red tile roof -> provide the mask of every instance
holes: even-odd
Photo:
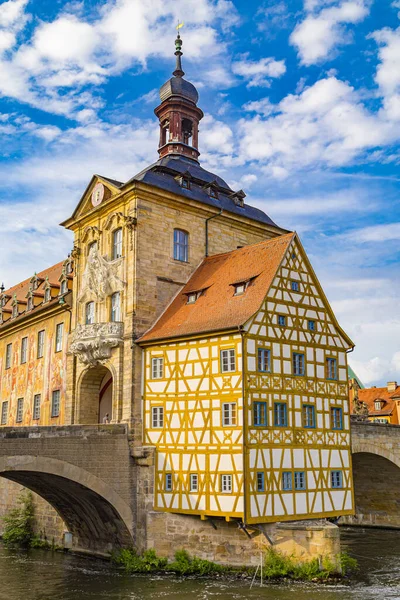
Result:
[[[142,342],[237,328],[245,323],[260,307],[288,248],[295,235],[290,233],[232,251],[205,258],[186,284],[152,327],[137,341]],[[234,296],[234,284],[250,281],[249,286],[243,295]],[[204,290],[195,303],[187,304],[187,293]]]
[[[400,398],[400,386],[397,386],[393,392],[388,391],[387,387],[376,387],[360,389],[358,393],[359,400],[365,403],[368,408],[369,415],[374,416],[387,416],[392,414],[395,409],[395,398]],[[375,410],[375,400],[383,400],[382,410]]]
[[[27,295],[32,284],[31,283],[33,276],[4,291],[2,295],[8,297],[7,301],[4,305],[3,312],[7,314],[11,312],[11,308],[14,297],[16,295],[18,302],[20,313],[25,310],[27,303]],[[58,263],[36,274],[39,281],[38,289],[34,293],[34,297],[44,296],[44,286],[47,276],[51,286],[54,288],[59,288],[60,284],[59,279],[62,273],[63,267],[65,260]],[[10,319],[6,319],[0,328],[8,323]],[[21,319],[21,314],[17,317]]]

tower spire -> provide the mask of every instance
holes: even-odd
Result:
[[[177,37],[175,41],[175,46],[176,52],[175,50],[176,62],[176,67],[173,73],[174,77],[183,77],[185,73],[182,69],[181,58],[182,54],[183,54],[181,50],[183,43],[181,38],[180,35],[179,28],[178,30]],[[180,27],[179,23],[177,27]]]

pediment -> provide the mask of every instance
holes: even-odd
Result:
[[[62,223],[60,224],[67,228],[71,228],[74,222],[78,221],[83,217],[96,211],[101,209],[101,208],[107,200],[119,193],[122,183],[105,178],[98,175],[94,175],[89,183],[76,208],[71,217]]]

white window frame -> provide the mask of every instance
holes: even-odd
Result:
[[[119,229],[114,230],[112,236],[113,236],[112,243],[113,241],[112,250],[112,260],[115,260],[122,257],[122,228],[117,228]]]
[[[64,323],[60,323],[56,325],[56,332],[55,347],[55,351],[58,352],[62,351],[63,339],[63,337]]]
[[[236,356],[234,347],[229,349],[224,349],[220,351],[220,366],[221,372],[225,373],[230,372],[236,372]]]
[[[20,364],[26,364],[28,356],[28,337],[26,336],[21,339],[21,347]]]
[[[12,343],[8,343],[6,347],[6,355],[5,368],[7,369],[11,368],[12,362]]]
[[[49,302],[51,299],[51,291],[50,287],[48,287],[45,289],[44,298],[44,302]]]
[[[41,330],[38,332],[37,341],[37,358],[41,358],[44,356],[45,336],[45,330]]]
[[[3,403],[2,401],[1,414],[1,425],[6,425],[8,421],[8,401],[4,401]]]
[[[63,295],[67,293],[68,291],[68,283],[66,279],[65,279],[61,281],[60,288],[60,295]]]
[[[220,477],[220,492],[226,494],[231,494],[233,490],[233,481],[232,474],[221,474]]]
[[[163,379],[164,375],[164,358],[162,357],[153,357],[151,363],[151,378],[154,379]]]
[[[61,394],[60,390],[53,390],[52,392],[51,413],[51,418],[55,418],[59,417],[60,413],[60,404]]]
[[[41,406],[41,394],[35,394],[33,400],[33,404],[32,419],[35,420],[40,420]]]
[[[232,427],[237,426],[237,402],[230,402],[228,403],[222,403],[222,425],[225,427]]]
[[[199,490],[199,477],[197,473],[191,473],[189,477],[190,488],[190,492],[198,492]]]
[[[85,324],[87,325],[94,324],[95,322],[95,301],[91,301],[85,304]]]
[[[18,398],[17,400],[16,417],[16,421],[17,423],[21,423],[23,420],[24,400],[24,398]]]
[[[112,294],[111,299],[111,322],[120,322],[121,320],[121,296],[120,292],[116,292]]]
[[[157,429],[162,429],[164,426],[164,407],[162,406],[152,406],[151,409],[151,427]]]

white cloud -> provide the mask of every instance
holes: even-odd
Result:
[[[261,164],[268,164],[269,169],[276,166],[292,171],[299,169],[327,165],[332,167],[350,164],[357,158],[362,158],[367,150],[387,145],[399,139],[400,133],[384,115],[377,115],[367,110],[355,90],[348,84],[332,76],[318,81],[300,93],[287,95],[279,104],[271,106],[268,99],[244,105],[249,110],[260,110],[265,119],[259,115],[241,120],[238,126],[240,145],[240,155],[243,160],[256,161]]]
[[[375,80],[379,87],[383,98],[383,111],[388,119],[400,120],[400,28],[394,30],[387,28],[374,32],[371,36],[377,43],[379,47],[378,53],[379,63],[376,71]]]
[[[248,59],[248,54],[240,60],[232,64],[232,69],[233,73],[242,77],[248,82],[246,87],[269,87],[271,79],[281,77],[286,71],[285,61],[269,57],[261,59],[257,61],[252,61]]]
[[[400,223],[390,223],[386,224],[369,226],[361,229],[356,229],[343,235],[342,237],[355,243],[360,243],[377,242],[386,243],[391,240],[400,240]]]
[[[364,19],[369,11],[366,0],[344,0],[337,5],[324,8],[318,13],[309,13],[303,21],[296,26],[290,37],[290,41],[297,49],[301,62],[306,65],[314,64],[330,57],[331,53],[339,45],[347,43],[350,39],[345,24],[354,24]],[[311,12],[332,2],[318,2],[314,0],[308,0],[305,8]]]

